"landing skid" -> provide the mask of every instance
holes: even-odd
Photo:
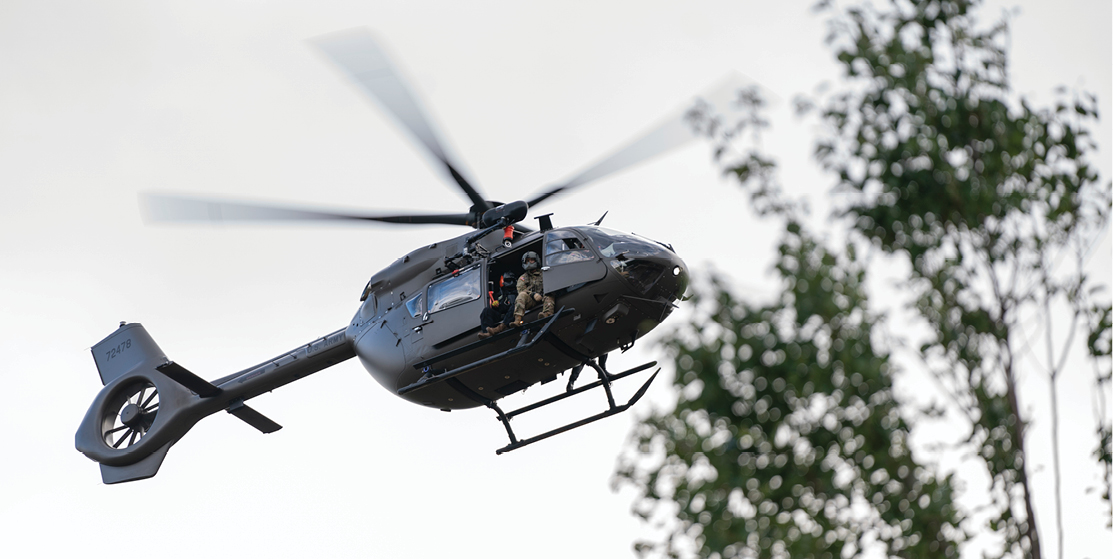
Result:
[[[643,396],[658,373],[659,369],[644,383],[626,404],[616,405],[611,388],[611,382],[656,366],[656,361],[649,362],[617,374],[609,374],[604,367],[606,354],[598,362],[591,360],[584,363],[597,371],[599,380],[577,388],[571,388],[571,381],[566,392],[512,411],[504,413],[494,401],[485,402],[487,406],[495,411],[506,430],[510,440],[510,444],[495,451],[498,455],[508,452],[622,412],[630,408]],[[599,387],[603,387],[607,396],[609,408],[605,411],[551,430],[536,436],[519,440],[516,436],[509,422],[513,417],[548,405],[564,399]]]
[[[447,384],[474,401],[483,404],[495,411],[505,428],[510,439],[510,444],[495,451],[499,455],[625,411],[635,404],[644,394],[655,378],[659,369],[638,390],[628,402],[622,405],[616,404],[611,387],[612,382],[655,366],[656,360],[613,375],[606,370],[607,353],[596,359],[587,359],[572,369],[566,392],[509,412],[503,412],[496,402],[471,389],[457,379],[459,375],[529,349],[550,334],[551,327],[561,317],[572,314],[575,310],[562,307],[552,317],[526,324],[519,328],[514,328],[416,365],[425,375],[417,381],[398,390],[401,395],[442,382]],[[608,402],[608,409],[600,413],[568,424],[527,439],[518,439],[508,421],[514,417],[601,386],[605,389]],[[520,336],[516,346],[501,353],[448,370],[434,368],[433,364],[509,336]],[[584,366],[589,366],[597,372],[598,380],[577,388],[573,386]]]

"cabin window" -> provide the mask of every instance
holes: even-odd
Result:
[[[406,303],[406,307],[412,317],[418,317],[422,315],[424,310],[423,298],[423,294],[419,292],[419,294],[410,299]]]
[[[428,289],[429,302],[428,309],[430,313],[435,312],[478,299],[482,296],[480,268],[477,267],[432,285]]]
[[[585,248],[583,242],[570,231],[560,231],[547,234],[545,249],[545,265],[551,266],[577,262],[594,260],[595,256],[590,249]]]

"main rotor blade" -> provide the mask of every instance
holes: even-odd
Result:
[[[607,157],[586,168],[562,184],[540,193],[527,201],[528,205],[532,208],[542,201],[617,172],[677,148],[698,137],[688,116],[694,106],[690,104],[680,110],[676,111],[665,118],[655,127],[631,141]],[[727,111],[740,90],[747,86],[754,85],[752,81],[739,74],[730,74],[696,97],[721,111]]]
[[[485,210],[492,208],[461,173],[446,152],[418,99],[404,81],[370,31],[362,27],[313,38],[312,42],[347,74],[364,92],[377,101],[405,129],[439,161],[444,165],[450,175],[475,205]]]
[[[241,202],[217,199],[188,197],[150,193],[140,194],[140,200],[145,220],[156,222],[248,222],[271,221],[372,221],[411,224],[427,224],[472,225],[472,214],[378,215],[348,213],[319,209]]]

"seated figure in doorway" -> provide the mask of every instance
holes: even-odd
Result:
[[[517,297],[516,278],[513,272],[507,271],[499,278],[499,297],[495,297],[493,291],[488,295],[491,299],[489,306],[483,309],[480,316],[481,325],[479,338],[483,339],[504,331],[513,319],[513,310]]]
[[[522,260],[523,274],[518,278],[517,287],[518,292],[513,313],[515,321],[510,325],[517,326],[523,323],[524,314],[530,309],[541,303],[542,309],[537,319],[544,319],[554,315],[555,301],[553,297],[544,295],[542,276],[539,263],[540,259],[536,252],[528,251],[523,256]]]

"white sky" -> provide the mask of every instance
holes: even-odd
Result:
[[[308,37],[356,26],[370,26],[385,41],[484,194],[505,201],[520,199],[571,174],[678,107],[730,70],[742,71],[786,100],[837,74],[821,41],[824,25],[801,3],[783,7],[771,2],[481,2],[5,1],[0,3],[0,327],[6,400],[0,418],[8,443],[0,469],[0,555],[114,557],[130,551],[185,558],[201,554],[260,556],[628,557],[641,528],[629,511],[631,494],[610,492],[608,479],[635,414],[616,417],[497,458],[506,434],[488,410],[443,414],[406,403],[380,388],[354,359],[250,402],[286,428],[266,437],[225,413],[204,420],[172,449],[156,478],[104,487],[96,466],[73,449],[73,433],[101,384],[88,349],[123,321],[142,322],[171,358],[209,380],[252,365],[348,324],[366,279],[406,251],[461,232],[454,228],[322,227],[184,227],[144,225],[138,212],[137,192],[158,190],[369,209],[459,211],[467,206],[394,125],[305,43]],[[752,293],[765,293],[776,227],[753,221],[734,185],[719,178],[706,147],[697,145],[604,181],[545,207],[559,224],[590,222],[609,209],[606,225],[670,242],[698,270],[712,262]],[[1030,2],[1014,23],[1012,64],[1015,89],[1045,103],[1056,84],[1076,85],[1099,94],[1102,115],[1111,115],[1110,2]],[[766,147],[782,161],[782,182],[821,205],[830,182],[809,163],[811,130],[787,117],[783,101]],[[1092,473],[1084,470],[1068,482],[1068,556],[1109,556],[1111,539],[1084,490]],[[1092,446],[1087,369],[1063,396],[1073,448],[1083,462]],[[601,411],[602,395],[571,399],[565,420]],[[615,371],[655,357],[646,344],[611,361]],[[1105,121],[1098,135],[1102,176],[1110,178],[1110,125]],[[1091,266],[1110,282],[1108,233]],[[1037,483],[1047,490],[1049,457],[1037,453]],[[1054,542],[1051,507],[1039,510],[1047,544]],[[665,400],[668,379],[659,379],[648,399]],[[516,419],[520,436],[548,426]],[[637,386],[629,380],[617,385],[627,398]],[[994,2],[983,14],[996,15],[1007,2]]]

